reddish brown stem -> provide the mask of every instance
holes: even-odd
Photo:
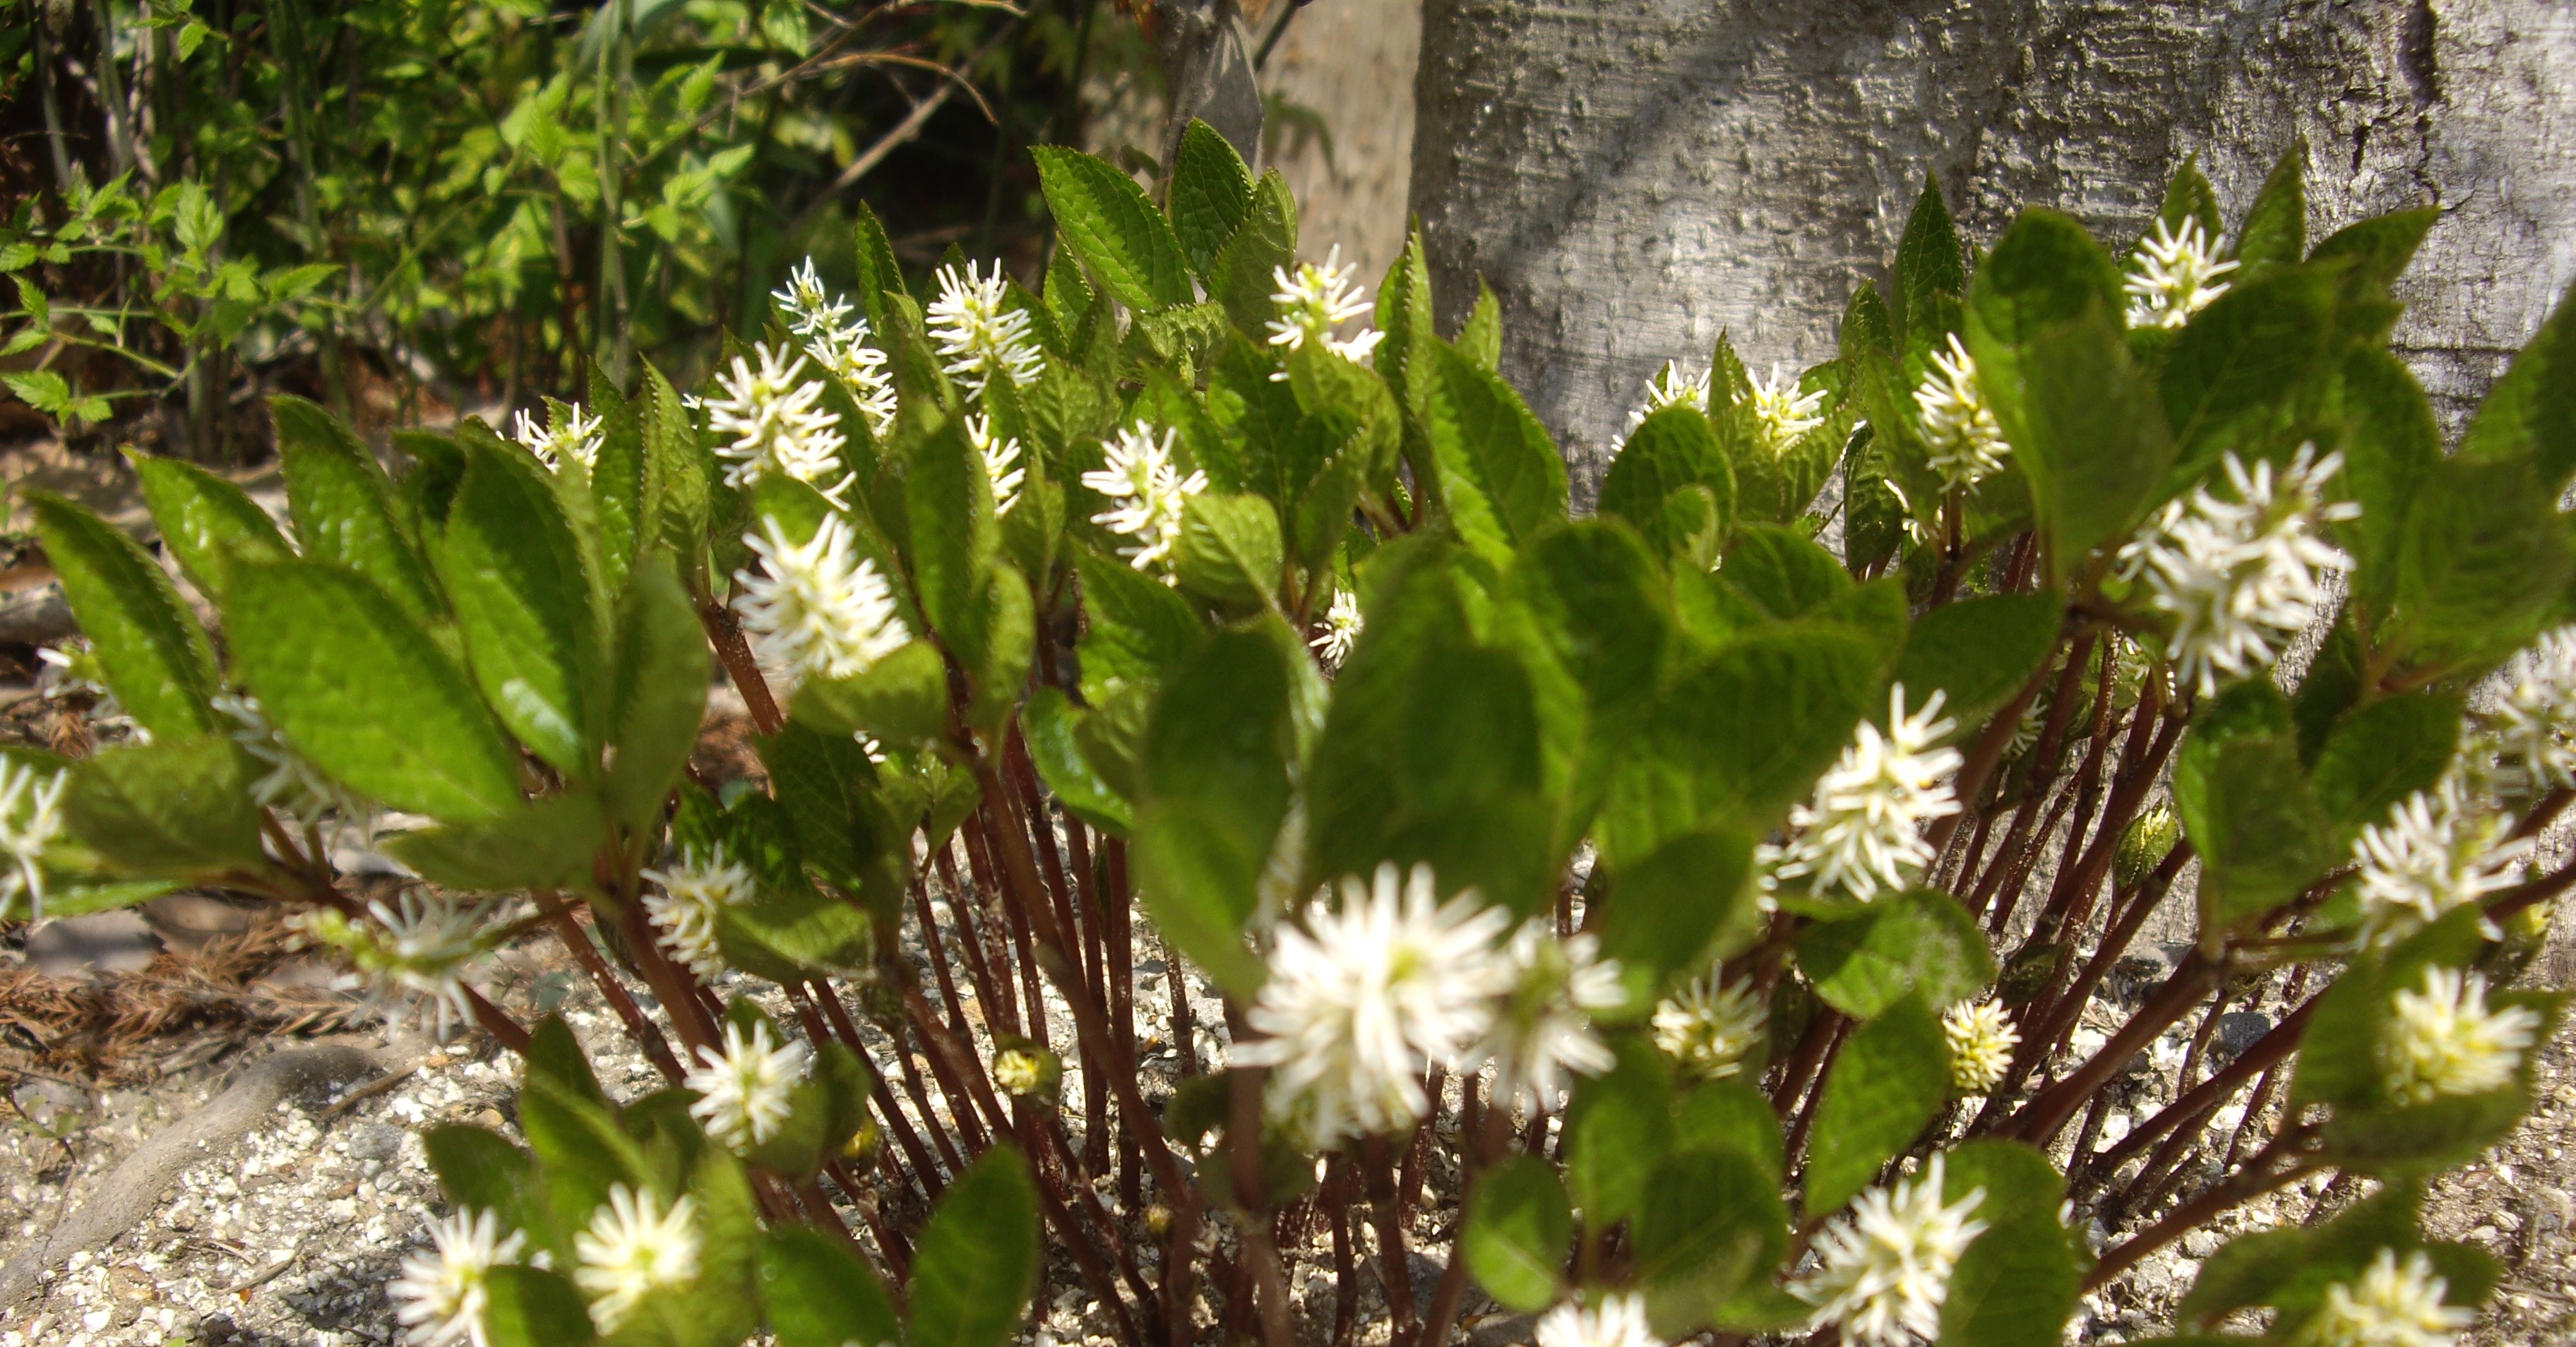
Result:
[[[554,891],[539,892],[537,902],[563,945],[583,969],[625,1027],[628,1036],[671,1084],[679,1084],[686,1075],[658,1027],[649,1020],[598,952],[591,939]]]

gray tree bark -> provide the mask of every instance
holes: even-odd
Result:
[[[1460,320],[1481,274],[1505,305],[1504,370],[1560,439],[1582,500],[1591,498],[1627,412],[1668,357],[1700,363],[1725,329],[1754,369],[1802,366],[1833,354],[1839,311],[1860,278],[1882,277],[1926,168],[1938,173],[1964,233],[1982,246],[2025,204],[2064,208],[2107,235],[2129,236],[2151,218],[2172,168],[2195,154],[2233,217],[2294,137],[2306,137],[2311,239],[2360,217],[2429,200],[2446,207],[2399,295],[2412,303],[2395,343],[2455,424],[2576,275],[2576,5],[2549,0],[1426,0],[1411,190],[1448,322]]]

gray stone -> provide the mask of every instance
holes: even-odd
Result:
[[[2269,1032],[2273,1024],[2271,1016],[2255,1011],[2234,1011],[2221,1016],[2217,1023],[2211,1052],[2219,1060],[2233,1060]]]
[[[131,909],[51,920],[29,934],[25,950],[28,962],[39,972],[55,978],[94,978],[109,973],[144,969],[163,946],[142,916]]]

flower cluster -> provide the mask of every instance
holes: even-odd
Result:
[[[230,737],[269,770],[252,784],[252,797],[259,805],[276,809],[296,819],[309,822],[335,812],[366,827],[373,823],[373,809],[366,801],[337,784],[290,745],[266,717],[258,701],[247,694],[223,693],[212,697],[211,706],[236,722]]]
[[[702,1045],[697,1051],[701,1063],[687,1073],[684,1084],[701,1096],[688,1107],[710,1138],[740,1154],[770,1141],[790,1117],[792,1092],[808,1075],[812,1051],[803,1043],[772,1044],[766,1024],[755,1024],[747,1037],[738,1023],[725,1024],[721,1049]]]
[[[935,275],[941,293],[925,312],[929,332],[946,361],[945,372],[959,379],[973,397],[982,397],[991,379],[1001,377],[1020,387],[1035,381],[1041,370],[1043,356],[1030,337],[1031,318],[1025,310],[1008,305],[1007,283],[997,260],[989,277],[982,274],[979,264],[970,262],[962,274],[953,266],[942,266]]]
[[[1026,473],[1021,442],[1014,437],[997,437],[993,434],[989,415],[967,415],[963,424],[971,446],[978,455],[987,477],[994,500],[997,515],[1008,513],[1018,504]]]
[[[1365,624],[1357,596],[1349,590],[1337,590],[1324,617],[1322,632],[1309,641],[1309,646],[1317,651],[1324,668],[1338,670],[1353,648]]]
[[[1692,374],[1677,361],[1668,361],[1658,373],[1648,381],[1645,404],[1631,412],[1626,429],[1630,435],[1654,412],[1673,405],[1686,405],[1706,413],[1711,407],[1712,371],[1702,370]]]
[[[1599,1074],[1615,1064],[1610,1050],[1591,1030],[1590,1013],[1617,1007],[1626,1000],[1617,962],[1599,957],[1597,936],[1581,933],[1559,940],[1543,920],[1531,920],[1517,930],[1503,953],[1511,981],[1475,1054],[1499,1063],[1495,1099],[1514,1098],[1544,1109],[1562,1104],[1571,1074]]]
[[[542,425],[524,409],[515,413],[514,438],[550,469],[558,468],[567,458],[587,469],[594,465],[602,443],[602,420],[596,416],[585,417],[579,405],[555,404],[547,425]]]
[[[2389,1096],[2405,1104],[2425,1104],[2443,1097],[2489,1093],[2508,1085],[2539,1029],[2540,1017],[2526,1006],[2488,1007],[2486,979],[2478,973],[2435,967],[2426,969],[2422,990],[2400,989],[2391,1000],[2392,1018],[2380,1052]]]
[[[1104,467],[1082,474],[1082,485],[1112,500],[1112,508],[1092,517],[1092,522],[1137,541],[1120,551],[1137,570],[1147,570],[1168,560],[1181,532],[1186,501],[1205,490],[1208,481],[1203,470],[1181,476],[1174,455],[1175,432],[1167,427],[1158,435],[1142,423],[1122,429],[1104,447]]]
[[[2451,775],[2431,791],[2419,791],[2398,805],[2387,822],[2364,826],[2353,848],[2357,887],[2363,910],[2363,942],[2380,948],[2392,945],[2456,908],[2482,901],[2486,896],[2515,884],[2532,840],[2502,841],[2506,821],[2499,815],[2476,812],[2460,778]]]
[[[788,285],[772,295],[787,315],[790,331],[804,339],[804,352],[821,370],[843,381],[876,434],[882,435],[891,426],[897,410],[897,396],[887,368],[888,356],[868,343],[873,333],[867,319],[853,316],[853,305],[825,290],[810,255],[799,269],[790,273]]]
[[[2009,451],[1991,403],[1978,383],[1977,364],[1954,332],[1948,338],[1948,352],[1932,352],[1932,369],[1913,392],[1927,448],[1927,462],[1951,489],[1969,487],[2002,471]]]
[[[2445,1304],[2448,1280],[2434,1273],[2430,1259],[2421,1251],[2410,1252],[2402,1265],[2393,1250],[2382,1248],[2356,1282],[2331,1284],[2319,1311],[2304,1326],[2295,1340],[2304,1347],[2451,1347],[2460,1331],[2471,1325],[2476,1317],[2469,1309]]]
[[[725,480],[728,486],[745,487],[773,472],[812,485],[837,502],[851,478],[840,457],[845,441],[833,413],[817,405],[825,389],[820,380],[804,379],[806,358],[761,344],[754,349],[760,363],[757,371],[741,356],[735,358],[730,372],[717,378],[722,396],[703,403],[711,429],[734,438],[716,449],[730,463]]]
[[[1536,1347],[1664,1347],[1663,1341],[1650,1329],[1643,1297],[1627,1293],[1615,1293],[1604,1296],[1597,1307],[1590,1308],[1571,1302],[1555,1307],[1537,1321],[1534,1330]]]
[[[1364,330],[1349,339],[1335,339],[1331,334],[1341,323],[1369,313],[1371,306],[1363,290],[1351,283],[1357,266],[1339,261],[1339,245],[1333,246],[1323,264],[1300,263],[1293,275],[1286,266],[1274,268],[1275,291],[1271,297],[1281,313],[1266,322],[1270,343],[1286,353],[1300,349],[1309,340],[1321,343],[1328,351],[1354,361],[1365,360],[1385,335],[1377,330]],[[1286,373],[1278,372],[1272,378],[1284,381]]]
[[[1981,1186],[1953,1205],[1942,1202],[1944,1157],[1934,1155],[1919,1178],[1863,1193],[1849,1213],[1822,1232],[1816,1244],[1817,1267],[1789,1289],[1816,1308],[1811,1325],[1838,1329],[1842,1342],[1853,1347],[1904,1347],[1933,1341],[1939,1336],[1939,1316],[1956,1263],[1987,1223],[1972,1218],[1986,1196]]]
[[[1954,749],[1932,747],[1954,729],[1952,721],[1938,717],[1945,695],[1937,689],[1914,716],[1906,715],[1904,686],[1892,687],[1887,732],[1865,721],[1835,766],[1819,780],[1812,802],[1794,808],[1789,822],[1799,831],[1774,873],[1783,879],[1810,875],[1818,892],[1842,889],[1866,903],[1882,889],[1903,889],[1909,870],[1919,870],[1933,859],[1933,850],[1920,831],[1924,823],[1958,812],[1960,807],[1946,778],[1960,766],[1963,757]]]
[[[5,910],[21,896],[28,898],[30,919],[42,919],[46,885],[40,858],[65,826],[60,803],[71,776],[66,770],[45,774],[33,765],[12,759],[0,759],[0,852],[8,856],[9,868],[0,878],[0,910]]]
[[[2506,687],[2496,709],[2485,717],[2481,747],[2504,762],[2527,790],[2538,791],[2576,785],[2576,627],[2562,627],[2543,634],[2531,647],[2516,655],[2505,671]]]
[[[2021,1036],[2008,1013],[1994,1000],[1955,1004],[1942,1014],[1941,1023],[1948,1052],[1953,1086],[1964,1094],[1982,1094],[1992,1089],[2004,1077]]]
[[[2313,445],[2304,445],[2277,475],[2271,462],[2259,460],[2250,470],[2231,449],[2223,462],[2232,500],[2204,485],[2168,504],[2152,526],[2118,553],[2123,578],[2143,583],[2152,607],[2176,621],[2166,650],[2179,675],[2207,695],[2224,679],[2239,679],[2271,664],[2287,640],[2307,627],[2324,598],[2319,572],[2348,568],[2351,560],[2317,534],[2318,524],[2357,518],[2358,505],[2325,501],[2325,486],[2343,465],[2339,452],[2317,457]]]
[[[777,518],[765,518],[762,532],[745,536],[745,542],[763,563],[760,571],[737,571],[735,604],[745,630],[753,633],[754,653],[763,667],[791,680],[811,676],[837,680],[856,676],[912,638],[896,609],[891,587],[871,559],[856,557],[854,531],[839,515],[826,515],[805,544],[790,543]]]
[[[608,1205],[594,1212],[587,1229],[575,1235],[575,1248],[579,1261],[572,1275],[576,1285],[591,1297],[588,1313],[601,1333],[615,1333],[654,1290],[680,1286],[697,1277],[701,1251],[693,1198],[683,1195],[665,1211],[658,1196],[649,1189],[639,1193],[622,1183],[611,1186]]]
[[[1236,1047],[1235,1062],[1271,1067],[1271,1110],[1300,1128],[1319,1147],[1348,1136],[1386,1133],[1411,1124],[1430,1107],[1421,1081],[1428,1064],[1456,1059],[1490,1029],[1493,999],[1512,989],[1513,971],[1494,948],[1507,920],[1470,890],[1441,903],[1430,867],[1417,865],[1408,879],[1389,863],[1370,881],[1344,880],[1340,910],[1311,912],[1303,925],[1280,926],[1269,977],[1245,1019],[1263,1037]]]
[[[1780,367],[1775,363],[1766,379],[1752,382],[1744,400],[1749,401],[1767,453],[1774,459],[1786,453],[1802,436],[1825,424],[1820,412],[1826,393],[1821,389],[1801,393],[1795,376],[1784,378]]]
[[[2197,220],[2187,220],[2178,232],[2160,219],[2151,235],[2140,242],[2122,286],[2131,299],[2125,320],[2132,328],[2178,328],[2229,290],[2229,283],[2215,279],[2237,270],[2236,260],[2216,260],[2214,244]]]
[[[308,938],[342,951],[355,971],[339,980],[342,986],[367,988],[369,1004],[385,1012],[407,999],[415,1002],[417,1014],[433,1019],[440,1034],[471,1013],[465,970],[483,951],[478,939],[487,907],[465,906],[406,890],[394,906],[375,900],[366,909],[374,924],[354,922],[335,909],[323,908],[302,915],[297,923]]]
[[[1751,1051],[1763,1042],[1768,1030],[1767,1004],[1743,984],[1720,986],[1713,975],[1696,980],[1657,1004],[1650,1023],[1657,1047],[1674,1060],[1688,1076],[1712,1080],[1738,1075]]]
[[[711,977],[724,968],[718,936],[719,912],[748,902],[755,892],[753,878],[746,867],[728,861],[720,843],[703,863],[693,850],[684,852],[681,863],[662,870],[646,869],[640,873],[662,889],[643,898],[648,918],[656,930],[659,944],[701,978]]]
[[[515,1230],[502,1237],[494,1212],[460,1209],[428,1226],[433,1248],[405,1256],[400,1275],[386,1287],[408,1347],[491,1347],[485,1319],[489,1305],[488,1275],[493,1268],[515,1261],[526,1242],[524,1234]]]

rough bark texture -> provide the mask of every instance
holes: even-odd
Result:
[[[1854,282],[1882,274],[1926,167],[1937,172],[1969,238],[1985,245],[2020,206],[2050,204],[2123,236],[2151,217],[2168,173],[2194,153],[2231,213],[2243,208],[2284,146],[2306,137],[2311,239],[2362,216],[2430,199],[2446,207],[2400,295],[2413,303],[2396,343],[2454,424],[2576,275],[2576,8],[2561,0],[1800,0],[1426,0],[1411,190],[1450,322],[1460,318],[1481,273],[1506,306],[1504,370],[1558,435],[1588,500],[1628,410],[1667,357],[1699,361],[1726,329],[1754,368],[1804,365],[1833,353],[1837,317]]]
[[[1301,252],[1318,261],[1337,244],[1364,284],[1373,287],[1403,248],[1414,126],[1414,83],[1421,31],[1421,0],[1316,0],[1295,15],[1260,73],[1261,88],[1280,103],[1265,130],[1267,166],[1281,170],[1299,202]],[[1271,0],[1251,26],[1263,31],[1288,0]]]

